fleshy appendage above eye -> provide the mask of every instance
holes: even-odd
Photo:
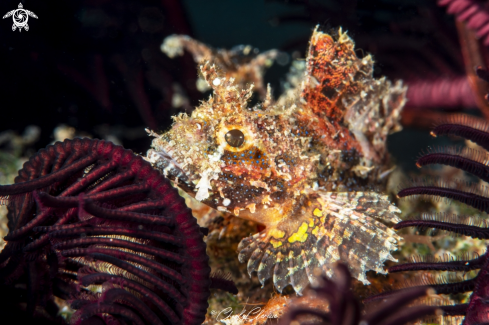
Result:
[[[230,146],[238,148],[239,147],[244,143],[245,139],[243,132],[237,129],[235,129],[228,131],[225,135],[225,140]]]
[[[216,135],[217,145],[222,146],[224,150],[236,153],[246,150],[256,145],[254,140],[255,138],[253,132],[249,130],[249,128],[239,123],[227,125],[220,125]]]

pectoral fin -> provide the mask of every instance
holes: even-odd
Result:
[[[332,264],[338,261],[348,264],[353,276],[365,284],[369,284],[365,274],[369,269],[384,274],[383,264],[386,259],[395,260],[389,252],[397,249],[397,243],[400,239],[393,230],[373,218],[378,218],[393,222],[399,221],[395,213],[400,212],[395,206],[391,205],[387,197],[374,192],[351,192],[339,193],[318,191],[309,193],[309,206],[294,210],[299,212],[286,218],[276,225],[268,227],[261,232],[243,239],[238,247],[240,262],[247,262],[249,275],[256,271],[259,281],[263,284],[268,278],[272,278],[276,288],[280,293],[289,283],[299,295],[305,286],[314,279],[315,269],[319,268],[328,275],[332,275]]]

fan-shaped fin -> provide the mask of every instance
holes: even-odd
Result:
[[[297,209],[298,212],[275,225],[270,225],[263,231],[242,240],[238,247],[240,262],[248,262],[248,273],[257,272],[259,281],[263,284],[267,279],[272,277],[276,288],[280,293],[289,283],[299,295],[305,286],[314,279],[314,268],[321,268],[326,274],[331,275],[333,263],[339,261],[347,263],[353,276],[366,284],[370,284],[364,273],[369,270],[384,273],[383,264],[386,259],[395,260],[389,252],[396,249],[399,238],[392,229],[373,218],[380,218],[392,222],[399,222],[396,213],[401,212],[388,201],[387,197],[373,192],[348,192],[340,193],[310,190],[308,198],[310,205]]]

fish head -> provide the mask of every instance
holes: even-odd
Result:
[[[171,129],[153,140],[152,148],[148,153],[148,159],[167,176],[174,179],[179,186],[198,200],[221,211],[227,211],[245,217],[254,220],[262,220],[262,212],[270,207],[283,205],[289,196],[294,195],[314,168],[316,162],[311,157],[304,154],[308,147],[308,141],[302,141],[291,131],[296,128],[294,114],[295,106],[278,108],[271,104],[270,93],[264,102],[253,107],[249,107],[253,84],[246,89],[238,87],[232,78],[222,77],[215,66],[205,63],[201,68],[202,75],[214,91],[213,95],[193,111],[191,115],[181,114],[175,117]]]

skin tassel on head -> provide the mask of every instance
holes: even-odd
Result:
[[[373,60],[371,56],[357,57],[353,42],[341,28],[329,35],[316,28],[311,38],[307,58],[298,74],[291,79],[292,86],[277,100],[272,99],[270,86],[264,93],[261,80],[256,84],[263,101],[251,107],[250,100],[256,87],[252,84],[263,69],[261,59],[231,60],[231,66],[223,64],[224,58],[237,56],[234,52],[216,51],[186,37],[172,36],[164,42],[164,52],[178,54],[187,48],[199,62],[200,74],[214,93],[190,114],[175,115],[172,129],[160,135],[150,132],[155,137],[146,159],[178,186],[196,199],[219,211],[227,212],[265,226],[264,230],[242,240],[238,247],[240,261],[246,263],[249,274],[256,273],[261,284],[272,277],[276,289],[280,292],[289,284],[299,295],[305,286],[315,278],[314,269],[319,268],[331,275],[333,262],[340,261],[348,264],[353,276],[368,285],[367,270],[384,273],[383,262],[394,259],[391,254],[400,239],[385,223],[397,223],[399,211],[382,192],[386,175],[391,169],[386,148],[387,135],[400,129],[399,118],[405,99],[406,88],[399,82],[393,84],[384,78],[373,78]],[[252,71],[247,80],[241,73]],[[178,46],[173,53],[170,46]]]

